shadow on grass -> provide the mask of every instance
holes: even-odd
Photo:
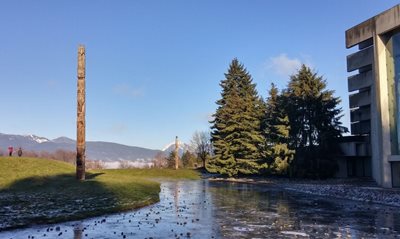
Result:
[[[136,202],[137,198],[132,199],[131,205],[128,203],[131,195],[126,193],[122,198],[118,190],[123,191],[123,187],[119,188],[110,182],[110,184],[98,181],[96,178],[105,173],[98,173],[92,174],[88,173],[86,181],[79,181],[75,179],[75,174],[61,174],[52,176],[40,177],[41,176],[27,178],[17,181],[8,187],[0,191],[0,231],[14,228],[18,228],[36,224],[53,223],[71,220],[76,220],[131,209],[136,207],[143,206],[140,203],[147,205],[158,200],[150,196],[151,201]],[[117,189],[115,191],[114,185]]]
[[[89,180],[96,178],[96,177],[105,174],[103,173],[86,173],[86,179]]]

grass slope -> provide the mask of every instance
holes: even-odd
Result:
[[[91,216],[95,216],[141,207],[159,201],[160,184],[150,179],[154,178],[183,179],[199,179],[198,173],[190,170],[136,169],[104,170],[87,172],[87,180],[80,182],[75,179],[75,167],[69,164],[52,160],[29,158],[16,158],[0,157],[0,230],[25,226],[38,223],[49,223],[86,218]]]

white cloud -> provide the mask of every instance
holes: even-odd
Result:
[[[54,80],[48,80],[44,83],[46,86],[47,87],[53,89],[57,87],[58,83],[58,81]]]
[[[113,91],[115,94],[131,98],[136,98],[144,96],[144,89],[142,88],[135,88],[127,84],[123,83],[124,84],[119,84],[114,86]]]
[[[207,113],[209,114],[203,115],[203,121],[204,119],[207,123],[207,124],[215,119],[216,118],[212,115],[215,113]]]
[[[202,122],[206,122],[208,124],[209,122],[214,120],[214,116],[212,115],[215,113],[211,113],[207,112],[209,113],[201,113],[197,115],[196,116],[196,120],[200,120]]]
[[[113,124],[109,129],[109,132],[115,134],[121,134],[126,132],[127,130],[128,132],[128,126],[123,123],[117,123]]]
[[[304,59],[295,58],[291,58],[286,55],[288,54],[283,53],[279,55],[274,57],[270,58],[265,65],[266,65],[266,70],[271,70],[275,72],[278,75],[285,77],[289,76],[293,74],[300,68],[302,63],[303,63],[311,67],[310,58],[309,56],[305,56],[303,57]]]

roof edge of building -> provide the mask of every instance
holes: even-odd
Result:
[[[346,30],[345,34],[346,44],[346,48],[350,48],[358,44],[371,38],[376,34],[382,34],[391,30],[399,25],[400,25],[400,3],[391,8],[378,14],[347,30]]]

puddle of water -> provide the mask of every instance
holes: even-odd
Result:
[[[98,238],[228,238],[400,238],[400,210],[396,208],[345,200],[335,200],[303,194],[290,192],[277,188],[253,185],[202,181],[190,181],[163,182],[160,196],[160,202],[151,206],[137,210],[79,221],[48,225],[37,226],[25,229],[1,232],[0,238],[71,238],[75,239]]]

